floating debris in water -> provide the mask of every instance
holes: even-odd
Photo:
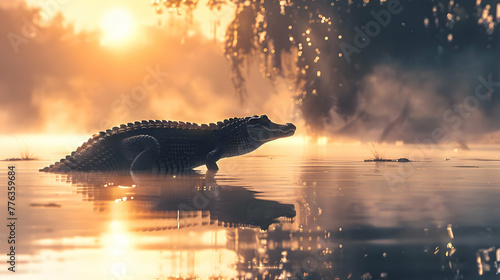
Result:
[[[363,161],[366,162],[412,162],[412,161],[406,158],[400,158],[396,160],[394,159],[390,159],[376,158],[374,159],[367,159]]]
[[[45,207],[56,208],[60,208],[61,206],[60,204],[52,203],[44,203],[46,204],[40,203],[31,203],[30,206],[33,207]]]
[[[19,161],[34,160],[38,160],[38,158],[5,158],[7,159],[0,160],[1,161]]]
[[[395,162],[395,160],[389,159],[368,159],[364,160],[364,162]]]

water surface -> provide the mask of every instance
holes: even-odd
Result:
[[[8,272],[4,261],[0,273],[1,279],[176,279],[181,276],[190,279],[497,279],[500,266],[500,207],[499,203],[500,163],[497,159],[497,149],[484,147],[465,153],[441,150],[416,163],[369,163],[362,161],[370,155],[362,145],[345,147],[332,145],[309,148],[271,145],[247,156],[222,160],[219,165],[221,170],[214,176],[206,176],[204,167],[191,174],[165,175],[143,175],[90,173],[54,174],[39,173],[38,169],[53,161],[0,162],[0,169],[6,171],[8,165],[16,165],[18,190],[16,199],[17,231],[17,273]],[[407,146],[390,150],[395,157],[408,156],[415,147]],[[7,231],[1,230],[2,256],[7,249]],[[7,222],[7,213],[2,209],[0,219]],[[1,191],[2,203],[6,205],[6,191]]]

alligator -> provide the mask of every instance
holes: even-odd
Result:
[[[217,161],[222,158],[232,157],[242,155],[253,151],[265,143],[277,139],[292,136],[297,128],[291,123],[281,125],[273,122],[265,115],[226,119],[220,122],[200,125],[195,123],[160,120],[153,120],[124,124],[95,134],[86,142],[69,155],[54,164],[39,170],[43,172],[98,171],[154,171],[164,173],[176,173],[186,171],[205,164],[209,171],[218,171]]]

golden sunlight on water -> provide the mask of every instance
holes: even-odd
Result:
[[[52,174],[41,173],[37,170],[67,154],[85,138],[77,137],[47,137],[31,143],[32,153],[41,160],[29,161],[1,161],[0,170],[14,164],[17,174],[16,223],[16,274],[13,278],[4,262],[0,271],[1,278],[16,279],[178,279],[290,279],[309,276],[313,279],[353,278],[364,279],[370,275],[379,279],[399,279],[407,273],[404,268],[418,263],[421,269],[412,273],[421,279],[437,279],[433,275],[452,275],[494,277],[497,251],[488,249],[499,244],[498,187],[500,183],[498,152],[497,147],[472,147],[470,151],[454,151],[455,147],[437,147],[422,161],[410,163],[388,162],[363,162],[371,156],[371,146],[359,143],[350,144],[330,143],[324,139],[306,145],[307,139],[271,143],[246,156],[221,160],[215,177],[204,175],[206,169],[202,166],[197,173],[176,175],[84,173]],[[375,148],[389,158],[411,157],[417,145],[380,145]],[[16,157],[16,140],[9,140],[9,148],[2,157]],[[2,230],[0,238],[3,253],[9,233]],[[7,221],[7,211],[1,211],[0,220]],[[6,191],[1,191],[1,201],[6,201]]]

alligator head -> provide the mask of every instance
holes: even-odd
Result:
[[[274,140],[285,137],[292,136],[297,128],[291,123],[288,123],[283,125],[277,124],[273,122],[265,115],[260,116],[254,115],[248,121],[246,127],[249,136],[253,141],[262,144]]]
[[[274,140],[294,135],[296,128],[293,124],[289,123],[283,125],[274,123],[265,115],[258,116],[254,114],[254,116],[239,119],[237,122],[230,124],[221,130],[221,143],[224,143],[224,150],[223,157],[229,157],[242,155],[253,151],[265,143]]]

